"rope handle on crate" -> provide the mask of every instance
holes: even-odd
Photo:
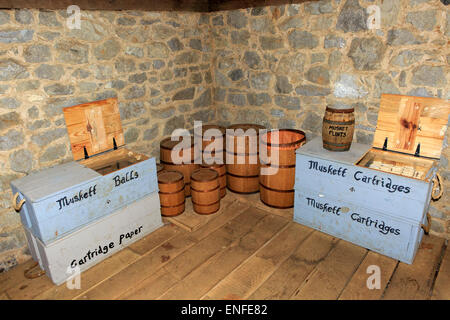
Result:
[[[439,173],[436,173],[436,176],[432,179],[433,183],[431,198],[435,201],[440,199],[443,194],[444,190],[442,183],[442,179]],[[427,225],[421,224],[421,228],[423,229],[425,234],[428,235],[429,233],[430,228],[431,224],[431,216],[427,211]],[[439,189],[439,190],[436,194],[437,189]]]
[[[431,224],[431,216],[427,211],[427,225],[421,224],[421,228],[423,229],[425,234],[428,235],[429,233],[430,228]]]
[[[12,200],[12,205],[16,212],[19,212],[21,209],[23,205],[26,201],[25,199],[20,200],[19,204],[17,201],[19,194],[17,191],[17,193],[13,195]]]
[[[433,183],[431,198],[436,201],[436,200],[440,199],[443,194],[444,190],[442,183],[442,179],[439,173],[436,173],[436,176],[432,179]],[[439,188],[439,192],[436,194],[436,189]]]
[[[36,268],[38,266],[38,262],[35,262],[33,265],[24,271],[24,276],[28,279],[34,279],[43,276],[46,272],[43,270],[39,270],[38,272],[34,273],[32,273],[32,270]]]

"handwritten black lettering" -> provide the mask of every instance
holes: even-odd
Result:
[[[117,187],[130,181],[135,179],[139,178],[139,175],[137,171],[131,170],[125,174],[125,176],[116,175],[113,179],[114,183],[115,183],[115,187]]]
[[[83,201],[81,200],[87,199],[96,195],[96,185],[92,186],[91,185],[87,191],[80,190],[77,194],[69,198],[65,196],[61,198],[56,201],[57,202],[59,206],[59,210],[60,210],[64,207],[68,206],[76,202]]]

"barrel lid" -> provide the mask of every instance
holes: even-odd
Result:
[[[374,137],[373,146],[376,148],[437,159],[440,158],[443,140],[444,140],[449,120],[450,108],[450,102],[437,98],[431,98],[386,94],[382,94],[381,98],[376,131]]]
[[[208,168],[201,168],[193,171],[191,175],[191,180],[202,182],[205,182],[214,180],[218,178],[218,174],[215,170]]]
[[[160,143],[160,148],[171,150],[182,141],[181,138],[177,141],[173,141],[172,142],[171,137],[170,137],[163,139]],[[194,146],[194,140],[192,136],[190,137],[191,141],[191,146]]]
[[[64,108],[63,109],[64,116],[73,154],[75,160],[83,159],[85,156],[85,149],[89,156],[101,153],[115,148],[125,144],[118,105],[117,98],[111,98],[107,99],[86,103]]]
[[[173,183],[183,180],[184,178],[183,174],[178,171],[172,170],[163,170],[158,173],[158,183],[166,184]]]

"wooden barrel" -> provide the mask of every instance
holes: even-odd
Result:
[[[185,190],[185,194],[187,197],[191,195],[190,188],[190,178],[191,174],[195,169],[199,168],[199,164],[195,163],[194,154],[194,146],[195,148],[193,137],[191,140],[190,148],[186,148],[181,150],[178,154],[179,157],[184,160],[182,164],[177,164],[173,162],[172,155],[172,151],[175,146],[180,142],[178,141],[172,141],[170,137],[169,138],[163,139],[160,144],[160,162],[166,170],[173,170],[181,172],[184,176]]]
[[[296,161],[295,151],[307,141],[303,131],[292,129],[280,129],[278,130],[272,130],[268,132],[261,137],[262,148],[267,148],[267,152],[260,151],[261,158],[260,185],[260,198],[262,202],[268,206],[276,208],[291,208],[294,204],[295,165]],[[275,138],[276,133],[278,133],[278,142]],[[278,157],[275,155],[278,151]]]
[[[259,191],[259,172],[260,168],[259,157],[259,129],[266,129],[263,126],[255,124],[238,124],[227,127],[226,144],[226,156],[227,188],[236,193],[240,193],[244,194],[255,193]],[[228,132],[228,129],[237,130],[242,129],[244,134],[237,132],[232,133]],[[245,132],[250,129],[253,129],[253,133],[246,135]]]
[[[202,158],[204,163],[211,164],[220,164],[225,163],[225,129],[223,126],[215,125],[202,125],[202,131],[201,135],[195,133],[194,129],[194,136],[202,141]],[[210,137],[205,135],[205,132],[210,129],[216,129],[221,132],[221,137]],[[213,151],[212,153],[210,149],[206,147],[214,142],[215,146],[220,145],[220,147]],[[221,163],[215,161],[213,160],[217,157],[222,159]]]
[[[218,211],[220,207],[220,193],[219,174],[214,170],[207,168],[201,168],[194,171],[191,176],[191,190],[193,207],[195,212],[203,215],[212,214]]]
[[[217,165],[219,164],[214,165],[202,164],[201,167],[204,168],[208,168],[214,170],[218,173],[219,177],[220,193],[221,198],[223,198],[226,194],[227,179],[226,178],[226,168],[225,164]]]
[[[158,173],[158,179],[159,195],[161,207],[161,214],[164,216],[175,216],[179,215],[184,212],[185,208],[184,178],[182,173],[175,171],[163,170]]]
[[[346,151],[350,149],[353,137],[355,120],[354,112],[354,108],[344,109],[335,109],[327,107],[324,115],[322,131],[323,145],[324,148],[331,151]]]

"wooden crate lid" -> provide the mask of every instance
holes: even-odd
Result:
[[[378,116],[377,126],[374,138],[373,146],[377,148],[383,148],[386,138],[388,139],[387,144],[387,150],[395,151],[414,155],[420,142],[420,156],[428,157],[437,159],[440,158],[442,146],[448,124],[450,111],[450,102],[437,98],[429,98],[399,95],[386,94],[382,94]]]
[[[89,156],[113,149],[114,145],[113,138],[115,139],[117,147],[124,145],[124,138],[117,98],[108,99],[86,103],[65,108],[63,110],[72,150],[73,156],[75,160],[84,159],[84,148],[85,146]]]

